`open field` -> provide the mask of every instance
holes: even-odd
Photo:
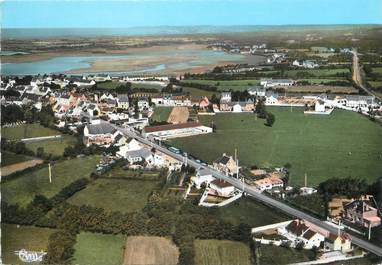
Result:
[[[47,249],[49,236],[56,231],[53,229],[41,228],[30,226],[20,226],[9,224],[1,224],[1,231],[2,233],[1,237],[2,259],[3,264],[32,264],[30,263],[23,263],[14,252],[23,249],[30,251],[46,251]]]
[[[175,244],[174,244],[168,239],[162,237],[146,236],[131,236],[127,238],[125,249],[123,265],[135,265],[158,264],[175,265],[178,263],[179,251]]]
[[[18,163],[27,161],[35,158],[31,157],[6,151],[3,151],[1,154],[1,167],[2,167]]]
[[[237,91],[243,91],[252,86],[258,85],[260,84],[260,80],[254,79],[250,79],[248,80],[183,80],[183,82],[188,83],[193,83],[204,84],[212,86],[216,86],[218,89],[218,91],[226,91],[230,90]],[[212,94],[216,92],[210,92]]]
[[[168,118],[167,122],[175,124],[184,123],[186,123],[189,117],[189,111],[187,107],[174,107],[171,112]]]
[[[251,264],[251,253],[249,247],[243,243],[239,242],[224,240],[194,240],[195,255],[194,259],[196,265],[233,265],[231,264],[240,265],[247,265]]]
[[[214,94],[219,94],[219,92],[208,91],[196,88],[190,87],[183,87],[183,92],[188,93],[189,93],[193,100],[198,100],[203,97],[207,97],[209,98]]]
[[[157,181],[130,180],[116,179],[97,179],[97,180],[88,185],[88,187],[69,198],[68,202],[79,206],[84,204],[105,209],[107,211],[134,212],[142,209],[146,205],[149,194],[158,187],[159,182]]]
[[[3,200],[11,204],[15,204],[17,203],[21,206],[26,206],[31,201],[32,201],[35,195],[41,194],[49,198],[53,196],[60,191],[60,190],[74,181],[81,178],[88,178],[98,162],[99,162],[99,156],[89,156],[91,157],[78,158],[57,162],[52,168],[52,183],[49,183],[48,164],[41,169],[30,172],[28,172],[2,183],[1,190]]]
[[[314,252],[307,250],[296,250],[294,249],[275,246],[261,245],[260,248],[260,264],[275,265],[290,264],[292,263],[308,261],[314,259]]]
[[[157,108],[156,106],[153,115],[151,117],[152,120],[158,122],[167,121],[171,112],[173,108],[174,107],[166,107],[158,106]]]
[[[74,145],[77,143],[77,138],[71,135],[63,135],[61,138],[44,140],[41,141],[31,142],[26,143],[26,147],[31,150],[35,152],[37,151],[38,147],[43,147],[45,153],[54,155],[55,156],[59,156],[63,155],[65,148],[69,146]]]
[[[59,135],[62,134],[58,131],[48,128],[41,126],[43,125],[37,124],[23,124],[21,125],[16,127],[12,127],[2,128],[2,137],[13,140],[16,140],[26,138],[40,137],[45,136]]]
[[[382,87],[382,81],[368,81],[369,84],[370,82],[370,84],[373,88],[377,88]]]
[[[226,206],[218,208],[218,213],[220,218],[225,221],[232,223],[234,225],[239,225],[240,223],[244,223],[249,225],[252,227],[256,227],[284,221],[288,220],[289,218],[283,214],[274,210],[272,210],[268,207],[250,198],[242,198]]]
[[[126,240],[125,236],[121,235],[109,235],[93,233],[86,232],[82,232],[77,235],[76,243],[74,246],[75,251],[73,256],[73,260],[71,264],[84,265],[92,264],[93,265],[121,265],[123,258],[123,248]]]
[[[289,162],[292,166],[290,182],[293,186],[303,184],[304,174],[308,174],[308,185],[316,185],[329,178],[351,176],[373,181],[382,174],[382,127],[357,113],[348,111],[336,110],[329,116],[317,115],[303,115],[303,108],[291,108],[273,107],[266,108],[275,115],[276,121],[272,128],[264,125],[264,120],[258,118],[252,114],[220,114],[213,116],[204,116],[198,117],[203,124],[210,125],[212,120],[217,128],[217,133],[184,138],[172,139],[170,143],[201,159],[211,162],[219,157],[222,153],[233,154],[235,148],[238,148],[239,161],[243,165],[249,166],[256,165],[260,167],[273,167],[282,166]]]
[[[315,77],[322,77],[320,78],[329,77],[337,77],[338,74],[340,78],[342,74],[346,74],[349,73],[350,75],[350,70],[347,68],[340,68],[338,69],[309,69],[293,70],[289,70],[285,71],[285,74],[290,78],[297,78],[301,72],[307,73]]]
[[[375,74],[376,73],[382,74],[382,67],[373,67],[372,70]]]

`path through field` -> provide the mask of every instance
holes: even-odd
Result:
[[[30,167],[34,167],[35,165],[43,163],[43,160],[39,159],[35,159],[31,160],[14,164],[6,166],[1,168],[1,176],[6,176],[18,171],[21,171],[25,169]]]

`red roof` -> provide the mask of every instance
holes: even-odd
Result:
[[[212,181],[211,184],[215,184],[214,185],[221,188],[228,187],[229,187],[233,185],[223,180],[219,179],[216,179]]]
[[[198,122],[186,122],[188,123],[174,124],[161,125],[155,126],[145,127],[144,130],[147,133],[163,131],[179,129],[192,128],[193,128],[201,126],[203,125]]]

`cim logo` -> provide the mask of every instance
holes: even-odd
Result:
[[[22,249],[18,251],[15,251],[15,254],[18,255],[19,259],[24,262],[26,263],[37,262],[41,262],[43,258],[47,253],[46,252],[28,251],[24,249]]]

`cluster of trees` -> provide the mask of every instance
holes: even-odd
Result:
[[[176,93],[180,93],[184,90],[180,87],[175,85],[176,84],[179,82],[174,83],[170,82],[166,87],[162,88],[161,92],[163,93],[167,93],[171,94]]]
[[[28,155],[31,156],[35,155],[33,151],[27,148],[24,142],[17,142],[6,140],[5,138],[1,138],[1,150],[8,151],[18,154]]]
[[[53,125],[55,120],[53,111],[51,106],[47,105],[42,107],[41,112],[32,106],[27,106],[23,107],[13,104],[5,106],[1,104],[1,120],[2,124],[13,123],[18,122],[25,121],[29,123],[40,122],[40,124],[46,127],[49,127]]]
[[[366,194],[369,189],[369,186],[365,179],[361,179],[348,177],[349,178],[335,178],[329,179],[324,182],[320,183],[318,187],[318,191],[325,196],[330,197],[337,195],[343,195],[351,197],[357,197],[361,195]]]
[[[255,111],[258,117],[262,119],[265,119],[266,121],[265,125],[271,127],[272,127],[276,119],[274,115],[270,112],[267,111],[265,105],[264,100],[258,100],[256,104],[256,106]]]

